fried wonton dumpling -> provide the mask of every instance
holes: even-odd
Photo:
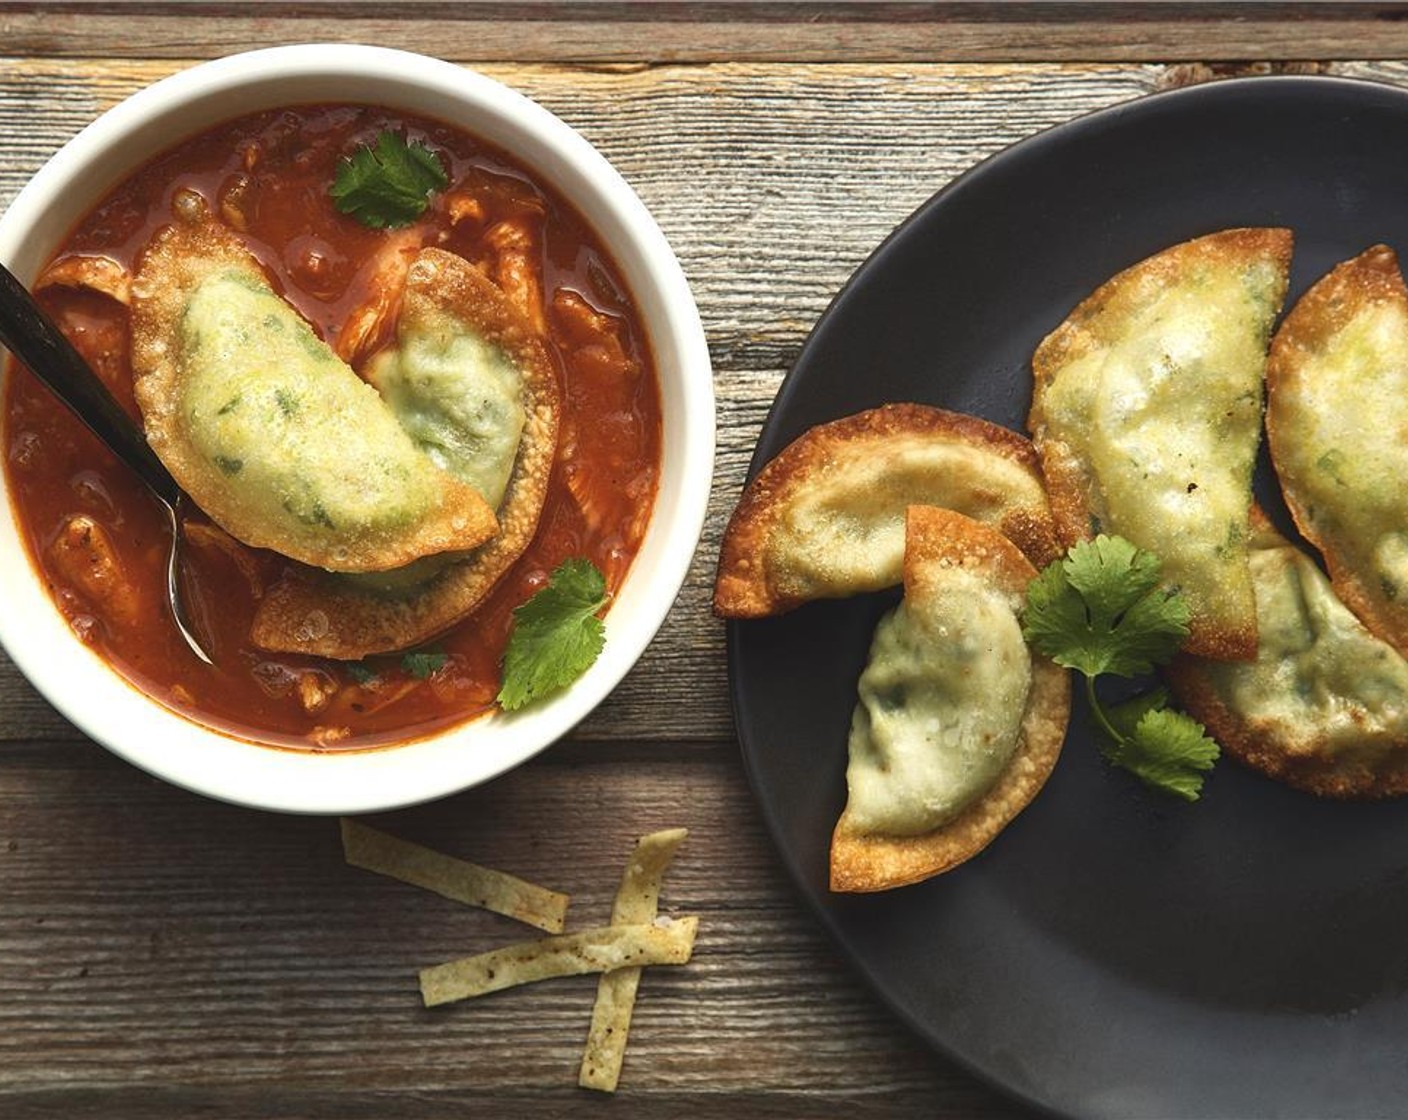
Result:
[[[1187,650],[1215,658],[1251,658],[1256,652],[1255,605],[1247,557],[1252,470],[1259,439],[1267,340],[1286,291],[1292,236],[1284,229],[1234,229],[1176,245],[1123,271],[1090,295],[1042,342],[1033,356],[1034,392],[1029,424],[1050,490],[1052,508],[1065,546],[1102,531],[1123,536],[1161,558],[1165,582],[1180,587],[1193,611]]]
[[[814,599],[846,597],[895,585],[902,575],[905,509],[912,504],[949,508],[992,525],[1012,540],[1039,567],[1059,555],[1043,481],[1030,443],[1017,434],[981,419],[916,404],[890,404],[810,429],[772,460],[746,488],[724,535],[715,589],[714,610],[721,616],[743,618],[779,614]]]
[[[1248,765],[1290,785],[1321,796],[1344,798],[1378,798],[1408,794],[1408,663],[1393,647],[1373,636],[1336,597],[1326,577],[1308,556],[1280,536],[1258,512],[1255,516],[1250,562],[1257,596],[1259,647],[1256,661],[1232,663],[1182,657],[1167,672],[1181,705],[1207,728],[1228,751]]]
[[[834,831],[831,850],[831,890],[876,891],[915,882],[959,865],[985,847],[1036,795],[1052,771],[1064,740],[1069,712],[1069,673],[1027,648],[1018,617],[1036,570],[1012,543],[990,527],[948,510],[913,506],[907,516],[903,602],[878,624],[849,736],[848,801]]]
[[[274,292],[259,265],[234,234],[210,220],[168,226],[147,250],[131,287],[134,386],[148,439],[179,484],[210,517],[239,540],[321,568],[349,572],[377,571],[403,566],[423,556],[480,545],[498,529],[492,509],[474,488],[436,466],[405,431],[380,396],[332,352],[295,310]]]
[[[430,558],[398,571],[351,577],[299,569],[286,575],[260,602],[251,632],[262,648],[349,659],[412,646],[436,635],[472,612],[529,544],[536,530],[556,452],[561,402],[557,374],[544,345],[495,284],[460,257],[432,247],[420,251],[407,274],[394,348],[376,357],[368,372],[413,438],[433,460],[483,494],[495,507],[501,531],[488,544],[470,552]]]
[[[1370,630],[1408,656],[1408,294],[1393,251],[1377,245],[1331,271],[1301,298],[1275,335],[1269,359],[1267,425],[1271,453],[1289,507],[1300,531],[1323,552],[1336,593]]]

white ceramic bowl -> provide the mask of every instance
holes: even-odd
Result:
[[[155,154],[217,123],[251,112],[297,103],[366,102],[440,119],[505,148],[573,202],[605,241],[624,274],[648,329],[662,384],[663,463],[654,515],[633,566],[606,619],[606,650],[587,674],[555,698],[511,716],[496,713],[425,740],[371,751],[323,754],[292,752],[243,743],[184,720],[137,691],[74,636],[40,583],[21,542],[8,492],[0,522],[0,640],[23,673],[53,705],[84,732],[131,762],[173,783],[230,802],[288,812],[353,813],[393,808],[437,798],[478,784],[528,759],[564,734],[604,698],[632,666],[657,631],[683,582],[701,531],[713,466],[714,404],[707,346],[687,281],[662,233],[634,192],[596,150],[556,116],[500,83],[448,63],[404,52],[363,46],[301,45],[249,52],[195,67],[156,83],[104,114],[55,154],[0,217],[0,259],[25,282],[31,281],[64,236],[105,192]]]

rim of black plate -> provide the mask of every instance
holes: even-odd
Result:
[[[1148,93],[1074,117],[1027,136],[982,159],[934,193],[893,229],[843,284],[814,325],[774,398],[749,464],[746,479],[750,483],[764,464],[763,441],[780,413],[789,408],[815,352],[826,346],[829,322],[847,304],[855,288],[873,272],[883,268],[892,249],[916,222],[954,197],[982,187],[984,180],[1014,162],[1093,129],[1100,129],[1129,116],[1163,110],[1170,105],[1243,97],[1255,91],[1294,90],[1332,92],[1349,98],[1382,97],[1408,111],[1408,90],[1385,82],[1330,75],[1281,75],[1217,79],[1194,86]],[[983,1083],[1024,1106],[1056,1117],[1071,1118],[1077,1116],[1014,1086],[989,1067],[982,1054],[968,1053],[936,1033],[932,1026],[898,1004],[867,961],[851,953],[847,937],[823,901],[806,887],[807,877],[784,842],[778,820],[760,794],[746,731],[738,716],[741,704],[735,644],[746,621],[729,620],[725,626],[730,700],[747,781],[772,842],[797,893],[850,965],[889,1011],[929,1046]]]

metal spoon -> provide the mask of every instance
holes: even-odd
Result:
[[[17,357],[123,462],[133,470],[161,503],[167,513],[172,535],[167,567],[167,598],[176,627],[194,654],[207,664],[214,664],[196,637],[182,600],[178,578],[182,534],[179,512],[187,498],[131,419],[15,276],[0,264],[0,342]]]

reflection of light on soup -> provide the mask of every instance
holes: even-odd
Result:
[[[656,491],[660,456],[660,402],[648,342],[621,276],[593,231],[567,204],[500,151],[443,124],[364,107],[320,106],[256,114],[218,127],[157,158],[109,194],[68,238],[58,253],[110,258],[129,273],[184,191],[198,191],[221,222],[238,233],[266,270],[275,288],[358,370],[393,340],[405,261],[424,245],[449,250],[484,271],[529,320],[541,323],[551,358],[562,375],[563,412],[556,464],[534,540],[473,615],[435,642],[438,655],[404,661],[399,654],[372,657],[351,669],[335,661],[258,650],[248,636],[258,601],[290,573],[290,562],[275,553],[248,548],[202,519],[188,525],[191,605],[215,649],[217,668],[204,667],[190,655],[167,617],[164,600],[165,531],[159,507],[89,434],[27,374],[10,378],[3,407],[7,475],[33,559],[74,630],[126,677],[191,718],[261,741],[297,747],[362,747],[425,734],[491,709],[512,609],[545,584],[547,576],[567,556],[586,556],[618,589],[641,541]],[[385,127],[423,141],[443,154],[451,184],[412,227],[394,231],[368,230],[335,210],[327,192],[340,157]],[[89,264],[41,291],[40,299],[134,418],[127,310],[111,267]]]

